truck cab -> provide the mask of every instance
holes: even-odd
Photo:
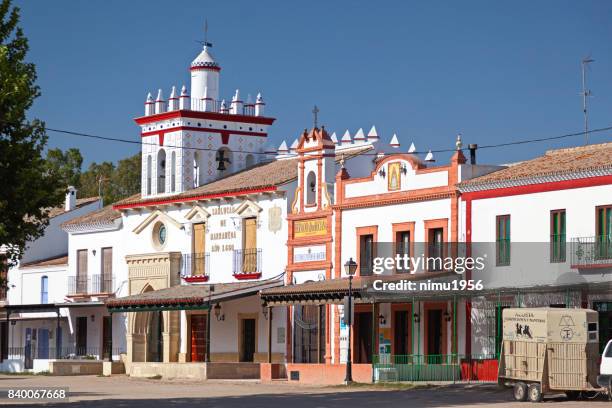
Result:
[[[601,359],[600,370],[600,374],[597,379],[598,384],[602,387],[608,388],[609,391],[612,384],[612,340],[609,340],[604,350]]]

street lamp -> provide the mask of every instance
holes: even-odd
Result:
[[[348,316],[347,322],[348,326],[348,337],[347,358],[346,369],[345,384],[349,384],[353,382],[352,376],[351,355],[351,337],[352,315],[352,282],[353,276],[357,269],[357,263],[351,258],[344,264],[345,272],[349,278],[348,305],[348,311],[345,311],[345,316]]]

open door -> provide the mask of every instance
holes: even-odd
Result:
[[[242,337],[240,359],[241,362],[253,362],[254,358],[256,341],[256,320],[252,318],[246,318],[242,320]]]

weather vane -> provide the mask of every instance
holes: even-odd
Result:
[[[213,45],[212,43],[208,42],[208,24],[207,19],[205,19],[204,30],[204,41],[197,41],[200,43],[205,47],[212,47]]]
[[[314,107],[312,111],[314,118],[314,127],[317,128],[318,126],[318,116],[319,110],[317,106],[315,104]]]

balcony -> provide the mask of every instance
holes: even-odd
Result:
[[[262,257],[262,248],[254,248],[252,249],[244,249],[234,250],[233,274],[235,278],[240,280],[257,279],[261,277],[262,273],[261,263]]]
[[[181,269],[180,273],[182,278],[187,282],[206,282],[209,278],[209,253],[193,253],[189,254],[183,254],[182,257]]]
[[[571,263],[572,268],[579,269],[606,268],[612,268],[612,237],[608,236],[593,236],[591,237],[585,237],[573,238],[570,245]]]
[[[68,295],[73,296],[78,296],[98,294],[109,294],[113,293],[114,287],[114,278],[98,274],[96,275],[81,277],[83,276],[68,276]]]

